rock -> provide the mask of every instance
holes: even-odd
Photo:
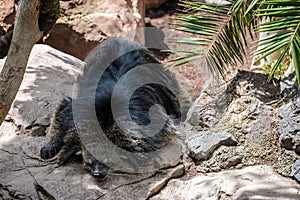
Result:
[[[226,159],[228,160],[224,163],[223,168],[229,168],[235,166],[236,166],[242,162],[242,158],[239,156],[233,156],[233,157]]]
[[[67,1],[61,1],[61,7],[62,13],[55,26],[50,32],[48,37],[44,39],[45,43],[54,47],[55,48],[72,55],[83,60],[97,44],[101,43],[104,40],[109,37],[115,37],[123,33],[130,32],[131,36],[127,35],[127,39],[134,40],[136,39],[143,44],[144,36],[137,29],[144,26],[145,10],[144,0],[133,0],[129,1],[123,0],[115,0],[113,3],[108,0],[97,0],[99,1],[89,0],[82,1],[74,0],[69,0]]]
[[[214,151],[216,149],[222,145],[228,146],[237,145],[237,142],[230,132],[226,132],[216,133],[207,131],[203,131],[201,132],[192,134],[188,136],[186,140],[187,148],[189,149],[189,153],[191,157],[197,160],[204,160],[209,158]]]
[[[220,121],[224,115],[223,109],[227,108],[228,106],[232,101],[234,96],[229,92],[223,92],[227,90],[227,88],[224,84],[213,82],[200,100],[198,104],[196,105],[194,109],[191,117],[189,121],[190,124],[194,126],[200,127],[204,129],[209,129],[215,127]]]
[[[50,120],[49,117],[39,117],[41,118],[37,118],[33,125],[49,126],[48,125],[50,124]]]
[[[148,171],[144,173],[130,174],[111,170],[105,180],[100,180],[96,179],[82,166],[82,162],[75,159],[70,163],[63,166],[57,167],[55,158],[47,161],[40,159],[40,150],[49,138],[45,137],[33,137],[33,135],[39,136],[46,131],[42,128],[47,128],[52,112],[60,101],[66,96],[72,96],[75,77],[84,63],[77,59],[45,45],[34,45],[25,74],[23,82],[11,109],[9,115],[0,127],[0,199],[6,197],[8,192],[18,195],[18,198],[9,193],[8,199],[40,199],[42,195],[44,199],[74,199],[109,199],[121,197],[123,199],[145,199],[156,194],[173,178],[181,176],[184,172],[184,166],[181,162],[181,154],[174,157],[174,151],[170,152],[162,151],[158,154],[157,159],[160,162],[166,162],[160,157],[166,157],[166,153],[172,161],[156,171]],[[19,126],[25,127],[26,132],[32,132],[29,134],[19,133]],[[4,64],[4,60],[0,60],[0,66]]]
[[[289,133],[284,133],[280,135],[279,139],[280,145],[281,147],[286,149],[289,150],[293,150],[293,148],[294,144],[292,135]]]
[[[1,1],[0,10],[0,28],[1,30],[1,27],[6,30],[10,27],[13,22],[14,18],[14,0],[3,0]],[[0,35],[2,35],[1,31],[0,31]]]
[[[290,176],[294,178],[299,182],[300,182],[300,160],[297,160],[293,165],[291,168],[291,172]]]
[[[50,125],[50,116],[46,116],[48,117],[40,117],[36,119],[33,123],[31,127],[27,127],[28,130],[28,128],[30,129],[29,134],[33,136],[44,136],[46,135],[46,131],[47,129]]]
[[[22,125],[26,130],[30,130],[35,124],[40,124],[43,126],[49,126],[49,119],[51,114],[54,109],[63,98],[67,96],[72,96],[73,89],[75,78],[79,71],[78,70],[83,66],[83,62],[71,56],[56,50],[46,45],[35,45],[30,56],[24,79],[10,110],[9,113],[17,126]],[[0,71],[5,60],[3,58],[0,62]]]
[[[288,77],[283,78],[283,79],[280,83],[281,92],[281,96],[285,97],[289,99],[295,98],[294,97],[298,94],[300,94],[300,89],[298,85],[296,80],[296,76],[295,73],[291,73]]]
[[[240,153],[235,149],[238,147],[233,146],[227,147],[229,146],[221,146],[221,147],[214,151],[214,152],[209,160],[202,161],[197,163],[197,165],[196,169],[199,173],[203,173],[216,172],[220,171],[223,169],[229,169],[237,167],[238,165],[242,163],[245,156],[241,153]]]
[[[280,116],[279,122],[280,121],[278,129],[279,139],[280,144],[282,148],[286,149],[285,153],[288,157],[288,159],[286,155],[283,159],[280,159],[283,164],[287,160],[291,160],[293,162],[299,157],[300,153],[300,117],[299,119],[300,113],[300,90],[296,80],[296,76],[294,72],[287,77],[282,80],[281,85],[281,95],[286,103],[284,103],[278,108],[279,118]],[[288,165],[285,163],[285,166],[289,168],[284,175],[288,175],[288,172],[293,177],[300,183],[300,176],[297,170],[300,170],[300,162],[298,159],[295,163],[288,163]],[[294,151],[294,153],[289,151]],[[290,170],[291,168],[291,174]]]
[[[196,168],[198,172],[205,173],[220,171],[223,169],[238,168],[245,166],[269,163],[276,171],[285,176],[289,176],[291,167],[300,152],[300,134],[299,130],[300,124],[299,116],[300,104],[299,96],[293,88],[293,95],[288,95],[284,101],[287,103],[283,103],[277,98],[283,95],[280,82],[277,80],[267,83],[267,75],[238,70],[236,74],[229,75],[227,83],[220,83],[213,82],[207,89],[196,105],[189,123],[195,127],[190,129],[203,132],[207,131],[215,133],[220,132],[227,132],[234,133],[235,140],[239,143],[238,147],[218,148],[208,157],[209,159],[197,163]],[[289,87],[294,88],[296,85],[291,83],[285,85],[284,96],[289,91]],[[201,149],[195,145],[195,151]],[[288,149],[288,151],[281,149],[282,147]],[[194,154],[190,152],[191,157]]]
[[[298,154],[300,154],[300,120],[299,116],[300,112],[300,96],[295,96],[291,101],[287,103],[282,105],[279,109],[279,114],[281,118],[281,119],[278,132],[279,132],[280,143],[282,147],[288,150],[293,150]]]
[[[226,122],[237,129],[242,131],[243,134],[245,134],[245,139],[253,145],[260,146],[264,140],[266,140],[271,134],[271,123],[270,119],[272,116],[272,107],[262,102],[257,98],[251,96],[245,95],[234,99],[228,107],[226,113],[224,120]]]
[[[66,53],[74,56],[82,60],[84,60],[88,55],[99,43],[98,41],[91,41],[84,38],[84,34],[80,33],[77,32],[73,30],[72,26],[67,25],[62,23],[57,23],[54,27],[50,32],[49,36],[45,39],[45,44],[47,44]]]
[[[270,112],[264,113],[272,108],[265,103],[275,101],[280,92],[280,86],[279,81],[275,80],[271,84],[266,83],[267,75],[261,74],[240,70],[238,70],[234,77],[229,78],[231,82],[226,84],[222,82],[218,81],[213,82],[204,94],[194,111],[190,122],[192,125],[199,126],[205,129],[209,129],[218,126],[218,125],[223,126],[222,119],[227,118],[224,120],[230,120],[233,125],[242,129],[241,123],[242,124],[241,120],[245,120],[246,118],[257,119],[257,123],[260,121],[259,116],[261,114],[266,115],[262,118],[269,117]],[[270,120],[262,119],[266,122]],[[254,124],[253,129],[258,124]],[[243,124],[247,126],[247,123]],[[262,125],[263,128],[266,125]]]
[[[101,199],[108,199],[122,197],[122,199],[145,199],[149,196],[155,195],[162,188],[167,184],[170,179],[178,177],[182,175],[185,167],[181,164],[161,170],[157,172],[150,172],[142,174],[130,174],[114,172],[110,172],[105,180],[97,180],[92,176],[82,167],[81,163],[75,162],[56,168],[56,162],[43,161],[39,159],[39,151],[41,147],[46,141],[46,137],[34,137],[22,135],[11,134],[10,138],[4,137],[0,137],[0,167],[0,184],[10,185],[13,190],[19,192],[15,194],[26,194],[27,199],[38,199],[37,191],[34,185],[34,178],[40,186],[52,196],[56,199],[97,199],[101,197]],[[0,188],[0,196],[1,194],[1,186]]]
[[[10,185],[4,185],[0,183],[0,195],[1,199],[6,200],[10,199],[19,200],[31,200],[31,198],[30,197],[23,194],[18,191],[14,190]]]
[[[167,1],[168,0],[145,0],[146,5],[146,9],[148,9],[157,8]]]
[[[300,130],[299,126],[300,122],[298,116],[300,112],[300,97],[299,97],[288,103],[283,105],[279,108],[279,112],[280,116],[282,119],[279,129],[279,132],[280,134],[285,133],[290,133],[295,135],[296,132]]]
[[[235,93],[236,95],[241,96],[247,96],[254,97],[258,99],[262,102],[267,103],[277,99],[277,98],[280,93],[280,81],[276,79],[271,79],[273,80],[268,83],[267,81],[268,75],[240,70],[239,69],[236,75],[235,74],[234,80],[232,80],[229,86],[227,92],[231,91]]]
[[[33,136],[45,136],[46,134],[46,128],[45,126],[37,125],[35,127],[34,125],[31,129],[30,135],[31,134]]]
[[[3,131],[13,131],[12,127],[7,130],[9,122],[4,122],[0,128],[0,164],[0,183],[4,185],[9,185],[14,190],[19,192],[17,193],[25,194],[31,199],[37,199],[37,195],[36,191],[34,187],[34,182],[32,177],[27,170],[32,171],[30,170],[37,167],[37,168],[41,169],[44,164],[40,162],[38,158],[39,150],[46,139],[45,137],[37,137],[33,138],[29,136],[22,134],[16,135],[18,134],[12,133],[8,134]],[[46,172],[41,171],[39,172],[46,174]]]
[[[177,199],[185,199],[190,200],[194,199],[203,200],[215,200],[220,199],[225,200],[230,199],[234,200],[243,199],[258,199],[281,200],[290,200],[299,199],[300,189],[300,185],[288,178],[276,174],[270,166],[265,166],[252,166],[237,170],[231,170],[203,175],[198,175],[188,180],[181,180],[177,179],[171,180],[163,190],[159,194],[152,198],[152,200]]]
[[[294,143],[293,149],[296,154],[300,155],[300,141],[299,140],[295,140]]]
[[[108,0],[100,0],[96,1],[90,0],[66,0],[64,1],[60,1],[61,9],[61,16],[54,27],[50,32],[40,43],[44,43],[50,45],[55,48],[72,55],[82,60],[89,54],[92,49],[106,38],[116,36],[121,33],[130,32],[132,36],[128,39],[140,41],[143,44],[144,38],[142,32],[137,30],[137,29],[145,26],[145,8],[146,10],[145,0],[132,0],[128,1],[124,0],[116,0],[112,3]],[[14,22],[14,0],[5,0],[1,2],[0,9],[0,35],[1,33],[1,28],[7,30]],[[149,6],[159,5],[160,1],[151,1]]]
[[[154,184],[152,184],[152,186],[147,195],[147,198],[151,197],[157,194],[162,188],[166,186],[167,182],[168,183],[171,178],[177,178],[183,175],[185,171],[183,164],[178,166],[168,172],[169,173],[167,177],[165,178]]]
[[[48,165],[40,160],[39,155],[40,150],[47,139],[46,137],[33,137],[24,134],[25,131],[37,136],[45,135],[45,130],[49,123],[49,119],[53,110],[62,99],[67,96],[72,96],[74,81],[79,69],[83,66],[83,62],[73,57],[58,51],[46,45],[35,45],[31,53],[23,81],[15,99],[9,112],[9,117],[4,121],[0,127],[0,164],[0,184],[10,185],[12,189],[22,194],[26,194],[30,199],[37,199],[37,195],[32,175],[28,172],[34,171],[34,175],[46,177],[49,172],[54,169],[55,162]],[[5,60],[3,58],[0,62],[0,70],[1,70]],[[24,132],[19,130],[24,128]]]

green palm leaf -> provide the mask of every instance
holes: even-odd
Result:
[[[238,62],[243,63],[245,54],[246,35],[251,34],[254,29],[256,33],[261,32],[266,32],[271,35],[257,41],[257,49],[253,54],[260,56],[258,60],[266,57],[277,51],[281,52],[276,63],[271,71],[270,77],[271,77],[287,54],[291,53],[292,60],[294,64],[298,82],[300,83],[299,59],[300,55],[300,1],[290,0],[229,0],[227,5],[213,5],[196,1],[186,0],[182,0],[181,5],[185,14],[179,15],[176,19],[180,22],[175,29],[194,35],[190,37],[178,40],[177,42],[190,45],[194,47],[188,54],[185,52],[178,57],[181,59],[173,59],[173,66],[181,65],[175,62],[184,63],[189,60],[194,60],[201,57],[205,57],[209,68],[214,74],[220,74],[224,76],[226,68],[229,64],[235,66]]]
[[[270,80],[276,70],[279,66],[284,57],[288,52],[292,52],[292,59],[295,69],[298,83],[300,84],[299,58],[300,52],[299,46],[300,20],[300,1],[296,1],[280,0],[276,1],[272,0],[265,0],[260,2],[260,7],[256,10],[257,16],[261,17],[265,17],[265,19],[269,19],[265,22],[260,24],[257,29],[258,32],[266,32],[272,35],[268,37],[260,40],[257,42],[264,48],[259,48],[255,53],[255,55],[263,55],[258,59],[261,59],[270,55],[276,51],[281,51],[276,63],[273,68],[270,74],[269,79]]]
[[[176,29],[188,33],[196,35],[191,37],[190,39],[184,38],[177,41],[177,42],[191,45],[201,45],[202,51],[197,55],[193,55],[193,58],[205,57],[208,66],[211,72],[224,76],[227,65],[235,65],[239,62],[243,63],[245,55],[245,51],[244,47],[246,42],[247,28],[251,21],[249,17],[245,17],[246,5],[243,0],[231,1],[225,5],[213,5],[205,3],[184,0],[180,2],[184,9],[185,12],[191,12],[194,14],[186,14],[180,15],[176,18],[180,22]],[[191,59],[190,55],[180,55],[180,60]],[[175,62],[173,66],[177,66],[179,64]],[[172,60],[173,62],[179,60]]]

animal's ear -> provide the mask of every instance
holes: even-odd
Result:
[[[87,166],[90,166],[91,167],[95,164],[96,160],[89,152],[84,146],[85,145],[81,145],[82,155],[83,159],[83,163]]]
[[[85,159],[84,163],[89,166],[93,166],[94,164],[94,162],[92,158],[89,157]]]

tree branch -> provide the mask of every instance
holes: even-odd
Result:
[[[52,28],[58,18],[59,8],[59,0],[20,0],[18,8],[13,32],[11,42],[8,53],[7,58],[0,75],[0,126],[9,110],[22,82],[30,53],[35,43],[47,32]],[[9,46],[9,33],[1,40]]]

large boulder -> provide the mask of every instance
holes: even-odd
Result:
[[[2,2],[1,0],[0,11],[0,34],[2,34],[1,29],[3,30],[7,30],[10,26],[10,25],[13,21],[14,5],[14,0],[3,0]]]
[[[199,100],[195,103],[189,123],[191,124],[191,130],[187,132],[186,143],[190,157],[198,164],[195,168],[199,172],[210,172],[219,171],[223,169],[240,168],[246,166],[260,164],[267,164],[274,167],[277,172],[285,176],[291,176],[291,168],[296,160],[299,159],[300,146],[299,133],[299,99],[294,84],[282,84],[285,82],[295,83],[295,77],[289,81],[285,80],[281,82],[275,79],[267,83],[268,75],[238,70],[235,75],[229,75],[227,81],[222,84],[222,81],[212,82]],[[236,146],[226,146],[222,145],[222,133],[231,133],[236,141]]]
[[[49,125],[49,120],[50,114],[62,99],[67,96],[71,96],[76,75],[78,75],[79,69],[83,66],[83,62],[80,60],[56,50],[46,45],[36,45],[32,51],[23,81],[6,119],[6,120],[14,122],[18,128],[20,133],[26,133],[31,134],[31,131],[40,129],[42,127],[47,128]],[[3,58],[0,62],[1,70],[5,60]]]
[[[201,96],[200,101],[196,102],[190,119],[180,130],[179,138],[184,138],[194,162],[184,155],[185,167],[181,162],[180,156],[163,169],[142,174],[131,174],[112,170],[104,181],[95,179],[82,167],[82,163],[75,159],[72,163],[57,168],[55,159],[45,161],[40,159],[39,152],[48,139],[45,135],[49,128],[49,119],[58,102],[66,96],[71,96],[75,79],[84,63],[78,59],[58,51],[46,45],[36,45],[32,51],[23,82],[11,109],[0,129],[0,197],[8,199],[75,199],[110,199],[114,198],[131,199],[168,199],[172,198],[185,199],[252,199],[298,199],[300,187],[293,180],[279,176],[272,171],[272,167],[281,174],[299,179],[299,161],[293,164],[299,157],[295,151],[287,150],[280,147],[278,131],[287,129],[280,128],[286,117],[296,123],[298,114],[287,109],[287,113],[280,115],[279,108],[292,102],[296,103],[298,98],[297,92],[285,100],[286,104],[277,100],[281,93],[279,81],[274,80],[270,83],[265,82],[268,76],[240,70],[228,83],[212,85]],[[299,134],[291,132],[291,144]],[[246,166],[260,164],[261,165],[242,169]],[[212,173],[210,172],[228,169],[223,172]],[[0,60],[1,67],[5,60]],[[183,180],[191,177],[195,177],[189,180]],[[194,154],[190,152],[194,147]]]
[[[126,39],[136,40],[142,43],[144,42],[144,35],[138,28],[144,27],[145,23],[144,21],[146,5],[144,0],[132,0],[128,1],[124,0],[117,0],[113,1],[105,0],[66,0],[60,1],[61,9],[61,16],[54,27],[47,36],[41,42],[53,46],[53,47],[83,60],[97,44],[109,37],[116,36],[121,33],[127,32],[131,32],[131,37]],[[14,8],[14,0],[4,0],[0,6],[0,35],[1,33],[1,29],[7,30],[14,22],[15,11]]]
[[[74,162],[57,168],[55,158],[47,161],[40,159],[39,155],[41,147],[45,144],[48,139],[45,135],[49,128],[49,119],[54,109],[63,98],[67,96],[72,96],[73,87],[75,79],[84,63],[78,59],[54,49],[46,45],[35,45],[31,54],[22,84],[10,111],[6,119],[0,127],[0,199],[96,199],[100,198],[107,199],[115,198],[130,199],[145,199],[156,194],[160,189],[164,187],[170,179],[181,176],[184,172],[184,167],[181,163],[180,154],[177,159],[173,159],[171,164],[164,165],[164,169],[156,171],[151,171],[141,174],[133,174],[115,171],[111,171],[105,180],[99,180],[90,175],[84,168],[81,162],[74,158]],[[4,64],[4,60],[0,60],[0,66]]]
[[[92,0],[71,0],[67,1],[61,1],[61,6],[62,14],[54,28],[51,31],[48,37],[44,40],[45,43],[83,60],[94,47],[108,37],[112,37],[124,32],[132,32],[132,37],[127,39],[134,40],[138,38],[138,40],[143,41],[143,35],[136,30],[139,28],[144,27],[145,7],[143,0],[132,0],[134,1],[118,0],[113,1],[105,0],[100,0],[96,1]]]

